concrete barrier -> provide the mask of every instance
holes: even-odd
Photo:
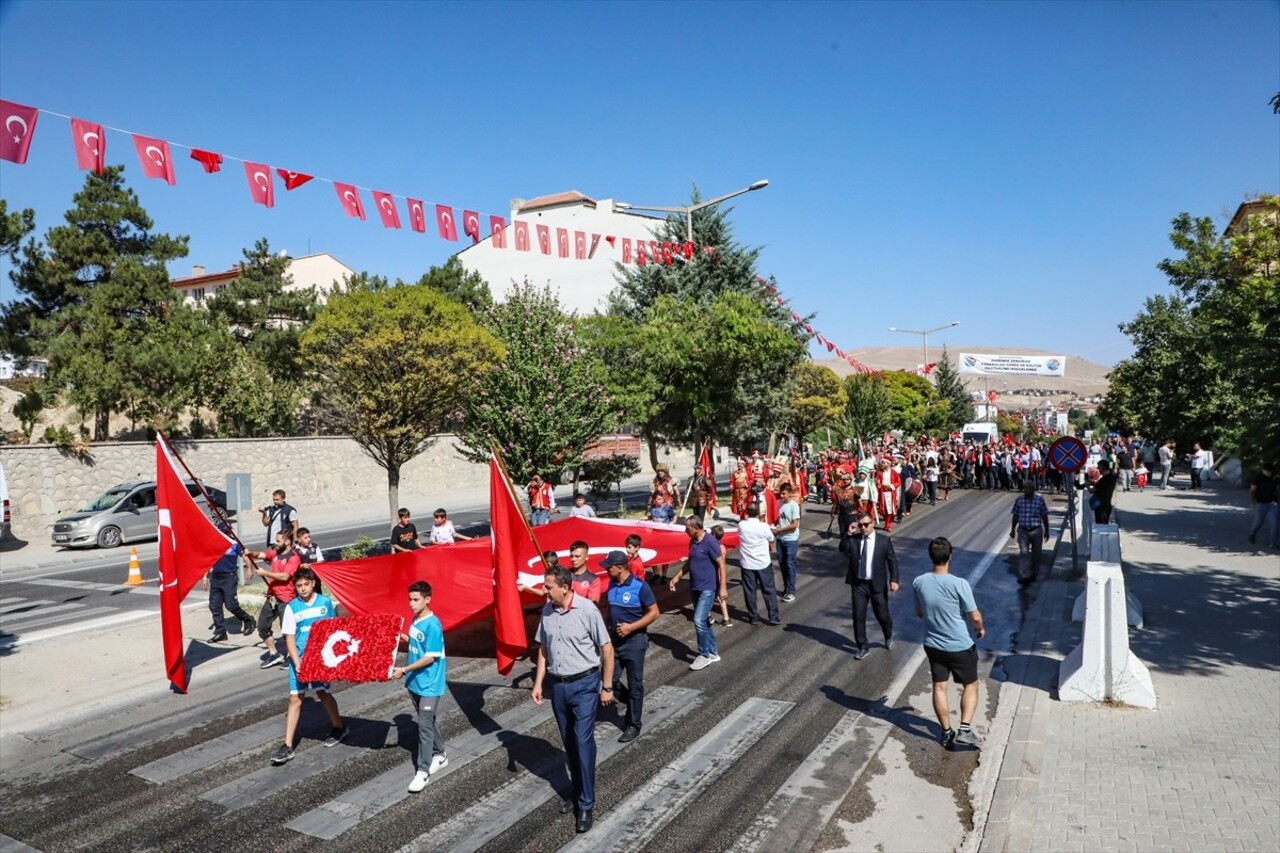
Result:
[[[1118,525],[1113,523],[1105,525],[1093,525],[1091,537],[1092,545],[1091,561],[1096,562],[1123,565],[1121,558],[1119,530]],[[1140,600],[1126,589],[1125,599],[1127,624],[1131,627],[1140,628],[1144,627],[1144,611]],[[1078,596],[1073,607],[1072,622],[1084,621],[1087,591]]]
[[[1119,564],[1090,561],[1088,565],[1083,637],[1081,643],[1061,662],[1059,670],[1059,697],[1061,701],[1115,702],[1153,709],[1157,706],[1150,673],[1129,649],[1123,572]]]

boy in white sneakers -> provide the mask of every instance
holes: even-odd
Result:
[[[446,690],[446,670],[443,629],[440,620],[430,611],[431,587],[427,581],[416,581],[408,587],[409,605],[414,614],[414,621],[401,639],[407,643],[408,656],[406,665],[393,670],[392,676],[404,680],[418,715],[419,733],[417,771],[408,787],[408,792],[417,793],[425,789],[430,777],[448,764],[436,717],[439,702]]]
[[[325,747],[335,746],[347,737],[348,731],[342,719],[328,682],[302,682],[297,678],[311,626],[316,622],[337,615],[334,602],[330,597],[321,593],[319,579],[310,568],[300,568],[292,575],[292,583],[296,594],[284,608],[282,631],[287,649],[290,696],[287,709],[284,743],[271,759],[272,765],[281,766],[294,758],[295,750],[294,741],[301,712],[303,695],[312,689],[328,715],[331,723],[331,734],[324,742]]]

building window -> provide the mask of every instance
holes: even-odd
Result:
[[[191,297],[194,301],[201,302],[205,297],[205,289],[201,287],[191,289]]]
[[[215,296],[219,294],[225,290],[226,285],[217,285],[214,289],[214,294]]]

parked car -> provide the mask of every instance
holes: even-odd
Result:
[[[52,541],[55,546],[112,548],[127,542],[157,538],[158,532],[156,481],[128,481],[113,487],[100,495],[79,510],[58,519],[53,526]],[[187,490],[206,514],[215,517],[199,487],[193,482],[186,482]],[[205,486],[205,490],[216,506],[226,514],[226,496],[223,490]]]

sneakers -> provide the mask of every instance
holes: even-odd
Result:
[[[941,740],[942,747],[947,750],[953,750],[954,748],[956,737],[956,733],[953,729],[948,729],[942,733]]]
[[[284,658],[283,654],[277,653],[270,653],[268,657],[266,657],[260,665],[260,669],[267,669],[281,664],[284,662]]]
[[[434,774],[436,773],[449,764],[446,754],[437,754],[433,756],[428,769],[428,774]]]
[[[409,784],[407,789],[409,793],[418,793],[425,789],[429,780],[429,776],[428,772],[419,770],[414,776]]]
[[[699,671],[709,666],[712,661],[710,657],[702,655],[698,655],[690,665],[688,669],[695,671]]]
[[[346,738],[349,732],[345,725],[340,728],[332,728],[330,735],[323,743],[323,746],[327,748],[336,746]]]
[[[954,742],[961,744],[976,747],[982,747],[983,739],[977,732],[971,729],[962,729],[955,735]]]
[[[272,766],[280,766],[291,760],[295,754],[295,749],[287,746],[281,746],[271,759]]]
[[[784,602],[790,603],[796,601],[796,595],[792,593],[787,593],[782,596],[781,599]]]
[[[224,630],[216,630],[207,642],[210,643],[216,643],[228,640],[228,633]]]
[[[721,627],[732,627],[733,623],[730,619],[725,619],[723,620],[712,620],[712,624]]]
[[[244,636],[248,636],[254,633],[256,627],[253,618],[245,618],[242,622],[242,632]]]

